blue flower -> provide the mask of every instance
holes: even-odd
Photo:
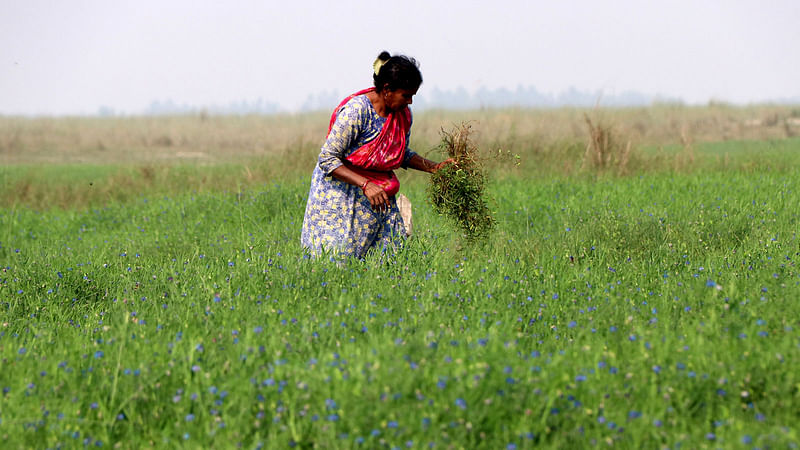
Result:
[[[462,409],[462,410],[466,410],[467,409],[467,405],[465,400],[462,398],[457,398],[455,401],[455,405]]]

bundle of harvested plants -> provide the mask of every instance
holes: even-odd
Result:
[[[470,124],[462,124],[453,127],[451,131],[441,130],[442,139],[440,147],[454,162],[440,169],[431,176],[427,191],[429,199],[437,213],[445,216],[469,244],[486,239],[495,225],[495,221],[488,206],[486,194],[487,177],[478,154],[478,150],[470,138],[472,131]]]

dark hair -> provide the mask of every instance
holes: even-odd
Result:
[[[378,56],[378,60],[384,62],[377,74],[373,74],[374,85],[377,92],[381,92],[385,86],[390,90],[403,89],[410,90],[414,90],[418,89],[422,82],[422,76],[420,71],[418,62],[413,58],[401,55],[392,56],[388,52],[384,51]]]

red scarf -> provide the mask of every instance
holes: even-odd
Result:
[[[399,181],[392,171],[400,167],[405,156],[406,142],[411,123],[410,111],[407,107],[402,110],[389,114],[378,136],[374,139],[368,142],[348,156],[344,162],[345,166],[383,188],[389,196],[395,196],[399,190]],[[329,135],[339,111],[344,105],[354,97],[368,93],[375,90],[375,88],[369,88],[350,95],[339,104],[332,114],[329,126]]]

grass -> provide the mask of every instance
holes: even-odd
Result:
[[[417,206],[418,235],[388,264],[373,258],[344,265],[306,259],[297,241],[307,185],[297,182],[244,191],[139,199],[94,210],[39,213],[27,209],[5,210],[0,218],[2,320],[0,434],[10,446],[46,447],[107,444],[124,446],[266,446],[381,447],[434,445],[473,448],[606,445],[609,441],[627,447],[684,446],[782,446],[797,441],[798,306],[797,175],[764,173],[641,176],[606,180],[555,179],[538,181],[507,179],[492,186],[498,209],[498,233],[483,247],[458,251],[441,218]],[[423,205],[423,185],[405,190],[415,204]]]
[[[0,207],[11,208],[25,207],[41,211],[101,208],[111,203],[132,201],[142,196],[169,196],[213,192],[237,192],[243,189],[257,189],[274,180],[294,180],[306,178],[315,161],[312,155],[300,151],[275,154],[261,158],[200,165],[194,165],[183,162],[119,164],[12,164],[0,167]],[[789,174],[798,163],[797,150],[800,146],[800,137],[773,141],[732,141],[724,143],[709,142],[693,144],[694,161],[686,158],[686,149],[678,144],[664,146],[644,145],[626,162],[626,173],[652,175],[668,173],[733,172],[749,173],[766,171]],[[488,177],[501,180],[507,177],[555,178],[616,176],[619,170],[589,171],[582,167],[586,149],[586,143],[576,142],[557,144],[545,151],[530,150],[522,154],[519,167],[506,160],[486,160]],[[398,175],[403,185],[427,182],[427,176],[409,171],[399,171]],[[441,159],[445,157],[430,151],[429,158]]]
[[[298,241],[311,168],[289,170],[304,151],[276,154],[272,160],[232,160],[228,164],[10,165],[0,168],[6,190],[27,179],[30,198],[11,188],[0,195],[0,436],[10,448],[106,447],[385,448],[503,448],[620,446],[624,448],[792,447],[798,444],[800,333],[800,283],[797,205],[800,201],[797,138],[758,141],[641,143],[626,165],[629,175],[581,170],[587,141],[569,143],[570,170],[492,169],[488,187],[497,228],[485,244],[465,247],[427,203],[424,174],[403,173],[403,191],[415,205],[415,235],[399,253],[388,259],[374,255],[344,264],[308,259]],[[522,164],[547,166],[550,155],[531,146]]]
[[[0,207],[24,206],[40,210],[52,208],[93,208],[117,201],[128,201],[139,195],[181,194],[254,188],[277,179],[306,178],[317,157],[325,131],[327,112],[301,115],[206,117],[26,118],[0,117]],[[800,142],[800,110],[795,106],[765,106],[733,107],[720,104],[698,107],[665,104],[644,108],[585,110],[581,109],[530,110],[508,109],[459,112],[430,110],[416,114],[411,143],[413,149],[433,159],[439,158],[440,130],[465,121],[473,125],[471,138],[477,148],[520,155],[521,166],[510,169],[506,161],[486,166],[494,178],[509,175],[538,177],[573,176],[601,171],[616,174],[634,174],[704,170],[754,170],[768,166],[773,170],[783,170],[792,164],[791,150]],[[592,136],[600,132],[622,145],[603,157],[614,163],[599,165],[593,160],[603,148],[591,148]],[[400,174],[401,178],[414,180],[414,175]]]

